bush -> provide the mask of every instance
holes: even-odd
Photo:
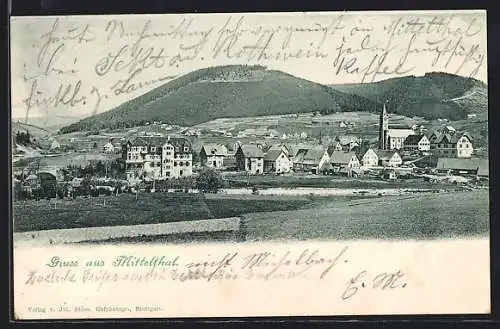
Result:
[[[218,193],[219,189],[223,187],[223,180],[219,172],[212,168],[203,168],[196,180],[196,186],[200,192],[207,193]]]

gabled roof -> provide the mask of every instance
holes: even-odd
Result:
[[[358,136],[354,135],[338,135],[337,137],[336,135],[335,141],[339,142],[341,145],[345,145],[350,143],[353,142],[359,142],[360,140],[360,138]]]
[[[355,156],[357,155],[353,152],[334,151],[331,156],[330,159],[330,163],[334,163],[347,164],[350,162],[353,156]]]
[[[303,150],[307,150],[312,148],[315,147],[315,146],[311,144],[301,143],[299,144],[286,144],[289,154],[289,156],[295,157],[299,151]]]
[[[289,150],[288,147],[286,145],[278,144],[274,144],[273,146],[272,144],[268,150],[268,152],[272,150],[284,150],[286,154],[287,152],[288,154]]]
[[[294,159],[294,162],[301,163],[304,161],[304,157],[307,152],[307,150],[305,149],[300,149],[295,155],[293,159]]]
[[[366,153],[370,150],[374,151],[373,148],[369,147],[361,147],[356,151],[356,157],[357,155],[358,159],[362,159]],[[377,153],[375,152],[374,152],[375,154]]]
[[[226,156],[228,152],[226,147],[222,145],[213,143],[209,144],[205,144],[202,146],[202,150],[208,155]]]
[[[393,150],[384,150],[376,149],[378,150],[374,150],[380,160],[389,160],[395,155],[393,154],[397,154],[397,152]]]
[[[445,137],[447,139],[449,143],[453,143],[453,144],[457,143],[460,138],[464,136],[468,138],[471,142],[472,140],[472,139],[469,133],[465,132],[464,133],[460,133],[448,134],[450,133],[441,134],[437,139],[435,143],[441,143]]]
[[[479,170],[483,174],[488,175],[489,169],[489,163],[487,159],[471,158],[468,159],[464,158],[439,158],[436,167],[438,169],[443,169],[466,170]]]
[[[161,147],[167,143],[173,146],[176,153],[180,153],[184,152],[184,148],[187,147],[187,152],[191,152],[192,148],[191,143],[186,138],[178,137],[170,137],[172,138],[164,137],[142,136],[136,138],[129,143],[133,146],[152,146]]]
[[[414,132],[412,129],[392,129],[390,128],[387,133],[389,137],[397,138],[400,137],[406,137],[415,133]]]
[[[286,151],[285,153],[282,149],[271,149],[265,154],[264,159],[266,161],[275,161],[280,157],[282,153],[286,155]]]
[[[130,145],[135,146],[156,146],[160,147],[164,145],[166,141],[166,138],[156,137],[145,136],[141,136],[129,141]]]
[[[245,145],[241,145],[240,148],[245,158],[262,158],[264,157],[264,153],[263,152],[257,145],[249,144],[243,144]]]
[[[416,145],[423,139],[421,138],[427,137],[424,135],[410,135],[405,139],[404,144],[407,145]]]
[[[322,147],[317,147],[314,147],[308,150],[304,156],[304,160],[306,161],[310,161],[319,162],[324,155],[326,150]]]

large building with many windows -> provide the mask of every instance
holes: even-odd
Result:
[[[142,137],[138,137],[132,141],[128,141],[124,147],[123,154],[127,179],[157,179],[161,180],[164,179],[184,177],[192,175],[192,145],[187,139],[175,137],[151,137],[146,136]]]

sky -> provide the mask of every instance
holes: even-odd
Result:
[[[356,12],[215,14],[137,15],[44,17],[14,17],[11,21],[11,93],[12,117],[65,116],[85,116],[105,111],[136,97],[176,77],[206,67],[232,64],[261,65],[322,84],[333,84],[371,82],[404,75],[420,76],[427,72],[438,71],[473,77],[487,83],[486,30],[486,11],[426,11],[420,12]]]

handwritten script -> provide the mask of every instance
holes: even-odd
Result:
[[[97,260],[65,259],[55,256],[48,260],[43,269],[28,270],[24,282],[25,286],[80,284],[92,286],[99,291],[104,286],[121,282],[144,284],[160,281],[175,281],[179,282],[202,281],[208,284],[212,282],[244,280],[260,280],[264,281],[306,279],[338,282],[342,287],[342,294],[338,297],[344,300],[352,298],[364,290],[373,290],[386,291],[404,289],[407,285],[405,274],[401,270],[395,269],[384,272],[369,272],[363,268],[350,277],[345,275],[345,266],[349,263],[348,246],[329,252],[316,249],[306,249],[299,251],[278,253],[267,251],[248,254],[242,254],[238,252],[230,252],[221,256],[200,258],[196,260],[184,259],[178,256],[158,255],[152,256],[130,255],[120,255],[111,260]]]
[[[84,18],[67,17],[52,18],[36,23],[36,28],[26,31],[21,28],[29,25],[20,19],[17,23],[20,27],[11,40],[21,57],[12,59],[21,63],[19,70],[12,70],[13,78],[19,80],[18,91],[14,95],[22,98],[14,110],[22,112],[27,118],[32,111],[47,115],[57,111],[76,111],[94,114],[120,104],[151,89],[187,73],[206,67],[231,64],[260,64],[323,83],[333,83],[346,80],[354,82],[370,82],[392,77],[431,71],[443,71],[476,78],[486,67],[485,17],[475,14],[379,15],[375,14],[353,15],[333,13],[329,15],[266,16],[237,14],[225,15],[181,15],[150,18]],[[312,72],[321,72],[322,76],[314,76]],[[31,40],[32,44],[25,44],[23,40]]]

